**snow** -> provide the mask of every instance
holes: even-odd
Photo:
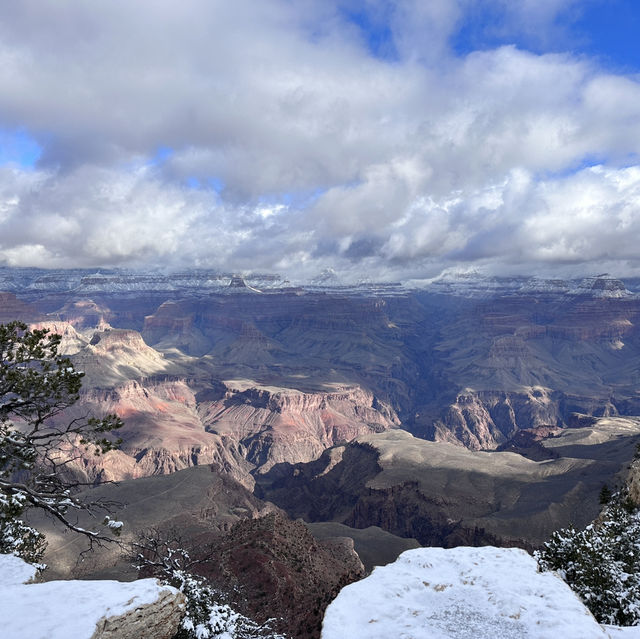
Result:
[[[321,639],[342,639],[347,636],[362,639],[446,639],[450,638],[463,639],[583,639],[615,637],[640,637],[640,634],[610,634],[601,627],[578,598],[558,576],[550,572],[538,573],[536,561],[521,549],[477,548],[460,547],[455,549],[423,548],[406,551],[392,564],[376,568],[370,576],[343,589],[326,610]]]
[[[640,626],[620,627],[607,625],[603,626],[608,633],[611,639],[640,639]]]
[[[106,516],[103,522],[105,526],[112,530],[117,532],[121,530],[124,526],[124,522],[112,519],[108,516]]]
[[[34,578],[37,572],[36,568],[17,557],[13,555],[0,555],[0,577],[1,575],[0,587],[15,586],[23,584]]]
[[[162,586],[154,579],[144,579],[128,583],[113,581],[59,581],[22,585],[35,575],[35,569],[13,555],[0,555],[0,616],[2,623],[0,634],[4,639],[89,639],[95,630],[97,622],[103,617],[122,615],[126,612],[156,601],[164,590],[177,591],[169,586]]]

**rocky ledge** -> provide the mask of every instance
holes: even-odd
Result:
[[[459,548],[454,549],[424,548],[406,551],[392,564],[375,569],[371,576],[342,590],[326,612],[323,624],[322,639],[341,639],[346,636],[362,639],[386,639],[393,637],[431,638],[518,639],[526,636],[541,639],[607,639],[611,636],[606,629],[599,625],[577,596],[554,572],[539,573],[535,560],[521,549],[477,548]]]
[[[155,579],[145,579],[132,582],[102,581],[54,581],[46,583],[26,583],[35,576],[36,569],[15,556],[0,554],[0,616],[2,620],[2,638],[7,639],[67,639],[71,636],[75,639],[168,639],[176,633],[184,611],[184,596],[174,588],[160,585]]]

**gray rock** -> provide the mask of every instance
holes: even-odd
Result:
[[[184,605],[185,599],[182,593],[163,590],[155,602],[137,607],[121,615],[100,618],[97,624],[95,632],[91,635],[91,639],[169,639],[177,632],[180,621],[184,613]]]

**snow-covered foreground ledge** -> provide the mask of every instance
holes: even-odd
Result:
[[[35,575],[35,569],[17,557],[10,555],[0,555],[0,636],[4,639],[85,639],[112,638],[161,639],[171,637],[177,630],[183,611],[183,596],[176,589],[161,585],[154,579],[144,579],[128,583],[113,581],[55,581],[37,584],[24,584]]]
[[[454,549],[424,548],[406,551],[392,564],[376,568],[368,578],[345,587],[326,610],[321,639],[343,639],[348,636],[363,639],[494,639],[498,636],[502,639],[623,639],[640,638],[640,628],[603,628],[564,582],[553,573],[538,573],[536,561],[523,550],[488,547],[476,548],[459,547]]]

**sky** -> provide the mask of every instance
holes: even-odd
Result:
[[[635,0],[185,0],[0,1],[0,264],[39,267],[211,268],[229,272],[276,272],[294,279],[308,279],[331,267],[345,280],[430,278],[444,272],[476,270],[490,274],[528,274],[554,277],[609,272],[620,277],[640,274],[640,4]]]

